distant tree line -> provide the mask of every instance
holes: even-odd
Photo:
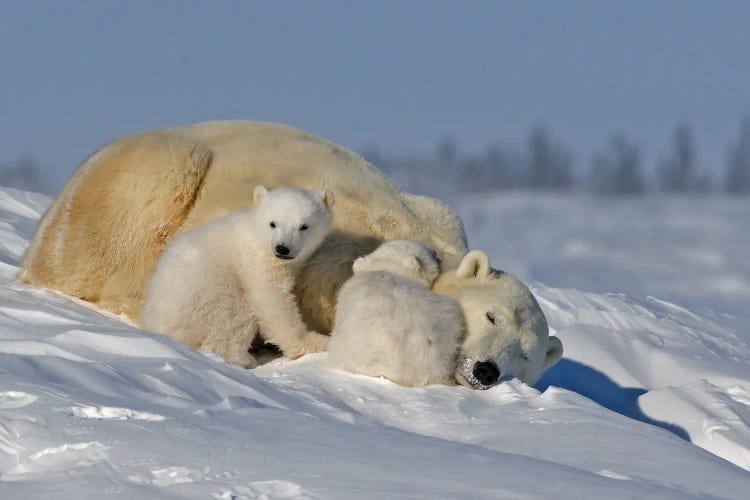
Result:
[[[23,190],[51,194],[54,189],[54,184],[49,173],[44,174],[41,167],[31,154],[26,154],[14,161],[4,162],[0,163],[0,186],[16,188]]]
[[[461,154],[455,141],[449,137],[439,140],[433,154],[420,156],[388,156],[372,146],[361,151],[364,157],[387,173],[404,189],[416,192],[439,194],[515,189],[530,189],[563,191],[575,189],[614,195],[635,195],[655,190],[668,193],[722,191],[735,194],[750,193],[750,115],[741,121],[738,134],[730,143],[727,151],[723,179],[718,184],[697,164],[695,141],[691,127],[683,122],[674,128],[669,148],[658,160],[655,170],[656,181],[647,179],[641,148],[622,133],[614,133],[603,146],[593,154],[589,162],[577,165],[571,149],[554,139],[545,127],[537,126],[530,131],[527,142],[520,147],[499,143],[491,145],[481,153]],[[0,185],[49,194],[55,192],[55,182],[49,170],[44,170],[29,153],[13,161],[0,163]]]
[[[640,147],[622,133],[614,133],[603,146],[593,154],[588,164],[577,165],[571,150],[552,137],[545,127],[537,126],[530,131],[526,144],[520,147],[504,144],[493,144],[480,154],[460,154],[456,142],[449,137],[438,141],[433,155],[404,157],[389,156],[372,147],[363,149],[362,153],[365,158],[388,173],[402,189],[431,193],[475,192],[511,189],[526,189],[562,191],[575,189],[614,195],[636,195],[651,191],[670,193],[725,191],[731,193],[750,193],[750,116],[741,121],[738,137],[731,142],[727,152],[723,178],[719,183],[713,182],[709,174],[697,164],[695,141],[691,127],[685,123],[678,124],[673,131],[669,148],[658,160],[652,171],[656,178],[649,180],[644,167],[644,156]]]

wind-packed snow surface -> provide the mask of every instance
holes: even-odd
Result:
[[[691,310],[650,296],[648,283],[636,291],[627,279],[621,287],[633,296],[533,286],[554,331],[565,343],[565,358],[533,388],[514,380],[484,392],[443,385],[411,390],[383,380],[331,371],[324,353],[294,361],[278,360],[252,371],[232,366],[156,334],[141,331],[50,292],[14,283],[18,262],[49,199],[44,196],[0,189],[0,498],[288,498],[632,498],[747,497],[750,484],[750,331],[743,313],[749,264],[739,251],[749,246],[748,211],[740,202],[706,202],[697,225],[688,230],[686,216],[669,201],[609,209],[603,201],[550,200],[529,195],[460,201],[472,245],[493,254],[493,264],[525,277],[520,252],[504,266],[499,257],[518,240],[535,242],[528,234],[564,234],[563,221],[587,212],[615,227],[641,227],[629,238],[612,230],[598,240],[540,236],[536,241],[563,244],[528,249],[526,260],[540,266],[571,265],[559,273],[585,273],[589,289],[618,291],[618,282],[609,275],[639,260],[654,289],[682,282],[690,290],[672,290],[671,301],[688,296]],[[645,218],[660,210],[660,222],[677,216],[680,234],[690,235],[685,251],[697,257],[699,277],[675,276],[693,272],[675,260],[675,234],[650,226]],[[710,312],[720,304],[709,292],[719,286],[731,307]],[[720,275],[712,286],[701,282],[714,262]],[[532,226],[506,217],[509,212],[532,217]],[[560,256],[575,254],[581,259],[565,263]],[[539,217],[546,210],[555,216]]]

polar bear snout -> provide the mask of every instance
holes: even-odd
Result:
[[[496,384],[500,377],[500,371],[494,362],[488,361],[481,361],[476,363],[473,368],[472,373],[477,380],[484,386],[490,386]]]
[[[290,249],[286,245],[282,244],[277,244],[274,249],[276,257],[282,259],[287,260],[292,259],[296,256],[290,255]]]
[[[482,361],[476,361],[470,357],[463,359],[455,373],[455,380],[460,384],[473,389],[480,390],[487,390],[496,385],[500,381],[501,373],[500,368],[496,362],[492,360]]]

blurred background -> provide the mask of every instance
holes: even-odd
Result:
[[[289,123],[359,152],[393,178],[402,189],[436,196],[456,206],[467,225],[471,247],[487,249],[495,264],[528,280],[595,291],[652,294],[689,305],[741,313],[750,305],[750,211],[746,194],[750,193],[750,3],[742,1],[567,1],[509,2],[389,1],[367,2],[29,1],[0,0],[0,184],[54,195],[81,161],[109,140],[131,132],[214,119],[247,119]]]

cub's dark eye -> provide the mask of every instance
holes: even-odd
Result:
[[[308,225],[306,224],[302,224],[304,225],[301,225],[299,229],[302,231],[304,231],[308,229]]]
[[[523,360],[528,361],[526,362],[530,361],[529,357],[527,356],[529,355],[523,354],[522,355]]]
[[[275,222],[270,222],[270,227],[272,228],[276,228],[276,226]]]
[[[490,312],[487,312],[486,315],[487,319],[490,323],[495,324],[495,319],[494,315]]]

